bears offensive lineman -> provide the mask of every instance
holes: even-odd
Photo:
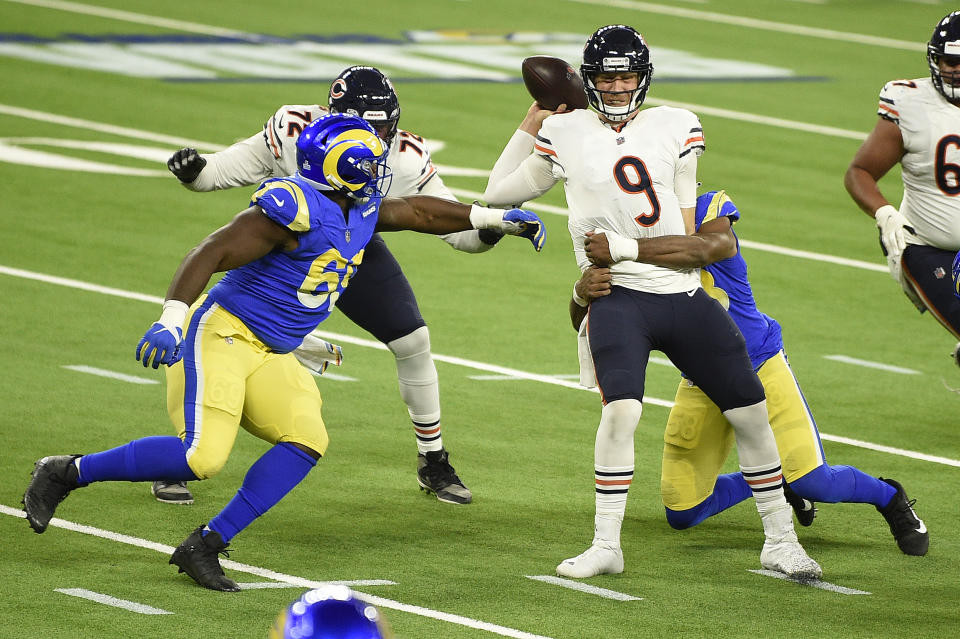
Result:
[[[587,331],[592,363],[603,404],[595,445],[595,522],[593,543],[585,552],[557,565],[558,575],[579,578],[623,571],[620,531],[634,468],[633,437],[642,409],[646,365],[652,348],[665,352],[722,410],[735,429],[741,466],[755,496],[766,537],[761,554],[761,565],[797,578],[818,578],[822,571],[797,542],[790,508],[784,498],[780,461],[767,417],[763,388],[753,370],[740,333],[720,305],[702,290],[696,269],[666,268],[637,262],[637,238],[693,233],[697,160],[705,145],[698,117],[687,110],[665,107],[640,110],[653,73],[649,50],[641,35],[629,26],[613,25],[598,29],[585,44],[581,73],[592,109],[553,114],[533,105],[492,171],[484,199],[492,205],[525,201],[543,194],[559,180],[564,180],[574,252],[582,271],[590,264],[585,252],[593,233],[604,234],[615,247],[611,294],[591,304]],[[704,323],[717,327],[708,334],[702,330]]]
[[[845,187],[861,209],[875,219],[880,232],[881,247],[887,259],[891,274],[921,313],[927,309],[956,339],[960,340],[960,300],[954,294],[950,274],[952,261],[960,248],[960,12],[953,12],[938,22],[926,49],[930,78],[889,81],[881,91],[876,125],[853,159],[845,175]],[[878,181],[897,163],[901,163],[904,194],[899,209],[890,204],[878,188]],[[960,346],[959,342],[951,353],[960,367]]]
[[[238,585],[224,575],[217,556],[234,537],[299,484],[324,453],[328,443],[317,385],[291,353],[329,313],[365,259],[365,249],[375,232],[407,229],[439,234],[484,226],[530,238],[539,251],[544,241],[543,226],[534,214],[516,209],[505,212],[428,197],[382,199],[390,172],[385,165],[386,147],[369,124],[357,117],[331,113],[306,126],[298,142],[298,174],[265,181],[254,194],[250,207],[210,235],[185,257],[170,283],[160,320],[151,326],[137,346],[136,356],[145,366],[166,364],[168,413],[180,436],[146,437],[100,453],[44,457],[37,462],[23,500],[29,525],[39,534],[45,531],[59,503],[74,489],[99,481],[151,481],[162,477],[179,481],[211,478],[224,467],[240,427],[273,446],[250,467],[237,494],[219,514],[192,532],[177,548],[169,561],[204,587],[222,591],[239,591]],[[201,297],[213,273],[222,271],[227,274]]]
[[[395,356],[400,392],[413,425],[418,451],[418,482],[422,488],[434,493],[443,503],[466,504],[472,502],[472,494],[456,474],[442,440],[438,376],[431,354],[429,333],[410,284],[383,239],[375,234],[365,252],[365,268],[335,305],[347,318],[383,342]],[[421,136],[399,129],[400,105],[392,83],[376,68],[356,65],[345,69],[332,83],[329,92],[329,111],[362,117],[372,125],[389,148],[387,163],[393,175],[389,196],[429,195],[457,201],[437,172]],[[195,191],[209,191],[257,184],[265,178],[292,175],[296,170],[296,139],[303,127],[328,112],[328,107],[313,105],[283,105],[265,124],[262,131],[220,152],[200,156],[194,149],[181,149],[170,158],[168,166],[186,188]],[[459,251],[478,252],[490,249],[502,235],[488,228],[440,236]],[[163,481],[151,486],[156,498],[167,503],[192,503],[192,495],[183,483]]]
[[[801,524],[810,526],[816,513],[813,502],[872,503],[887,522],[900,550],[909,555],[926,555],[930,536],[898,481],[875,478],[852,466],[826,464],[817,426],[784,353],[780,324],[757,309],[737,236],[731,227],[741,214],[725,191],[711,191],[698,197],[695,217],[696,235],[642,239],[637,259],[647,263],[684,268],[703,267],[700,274],[703,289],[725,307],[746,340],[748,353],[766,392],[771,425],[783,463],[783,474],[793,492],[787,494]],[[693,383],[685,379],[680,382],[665,430],[661,480],[661,495],[669,524],[676,529],[686,529],[752,496],[749,485],[740,473],[719,474],[732,446],[732,430],[718,407]],[[574,288],[576,297],[570,305],[573,328],[580,329],[590,301],[610,294],[610,269],[592,265]],[[609,260],[608,246],[599,235],[588,250],[588,257],[604,265]]]

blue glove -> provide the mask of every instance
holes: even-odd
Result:
[[[152,362],[152,368],[157,369],[162,364],[172,366],[181,359],[182,328],[176,327],[169,327],[160,322],[156,322],[147,331],[138,344],[136,350],[136,359],[142,362],[145,369]]]
[[[953,261],[952,268],[952,278],[954,286],[954,290],[957,297],[960,298],[960,253],[959,251]]]
[[[540,252],[545,243],[546,233],[545,226],[537,215],[531,211],[522,209],[511,209],[504,214],[502,227],[504,231],[509,234],[527,238],[531,241],[536,251]]]

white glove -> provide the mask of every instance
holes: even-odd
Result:
[[[306,336],[300,346],[293,351],[295,358],[304,366],[316,375],[322,375],[329,364],[340,366],[342,362],[342,348],[326,341],[310,333]]]
[[[875,213],[876,224],[880,231],[880,239],[889,256],[899,256],[906,247],[904,236],[904,227],[908,225],[906,218],[894,207],[888,204],[881,207]]]

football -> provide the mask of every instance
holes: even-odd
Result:
[[[564,60],[556,57],[539,55],[525,58],[521,66],[523,81],[530,95],[545,109],[554,110],[561,104],[566,104],[568,109],[587,109],[587,99],[582,80],[578,72]]]

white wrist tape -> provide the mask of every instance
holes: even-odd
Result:
[[[633,261],[637,260],[639,247],[636,240],[624,237],[609,231],[605,232],[608,242],[610,255],[613,262]]]
[[[161,315],[158,322],[167,328],[178,328],[182,331],[189,308],[188,305],[181,301],[171,299],[164,302]]]
[[[477,205],[472,205],[469,217],[473,228],[478,229],[495,229],[500,230],[502,225],[503,216],[505,212],[503,209],[495,209],[484,207]]]
[[[580,296],[577,292],[576,285],[574,285],[572,296],[574,303],[581,307],[588,307],[588,301]]]

